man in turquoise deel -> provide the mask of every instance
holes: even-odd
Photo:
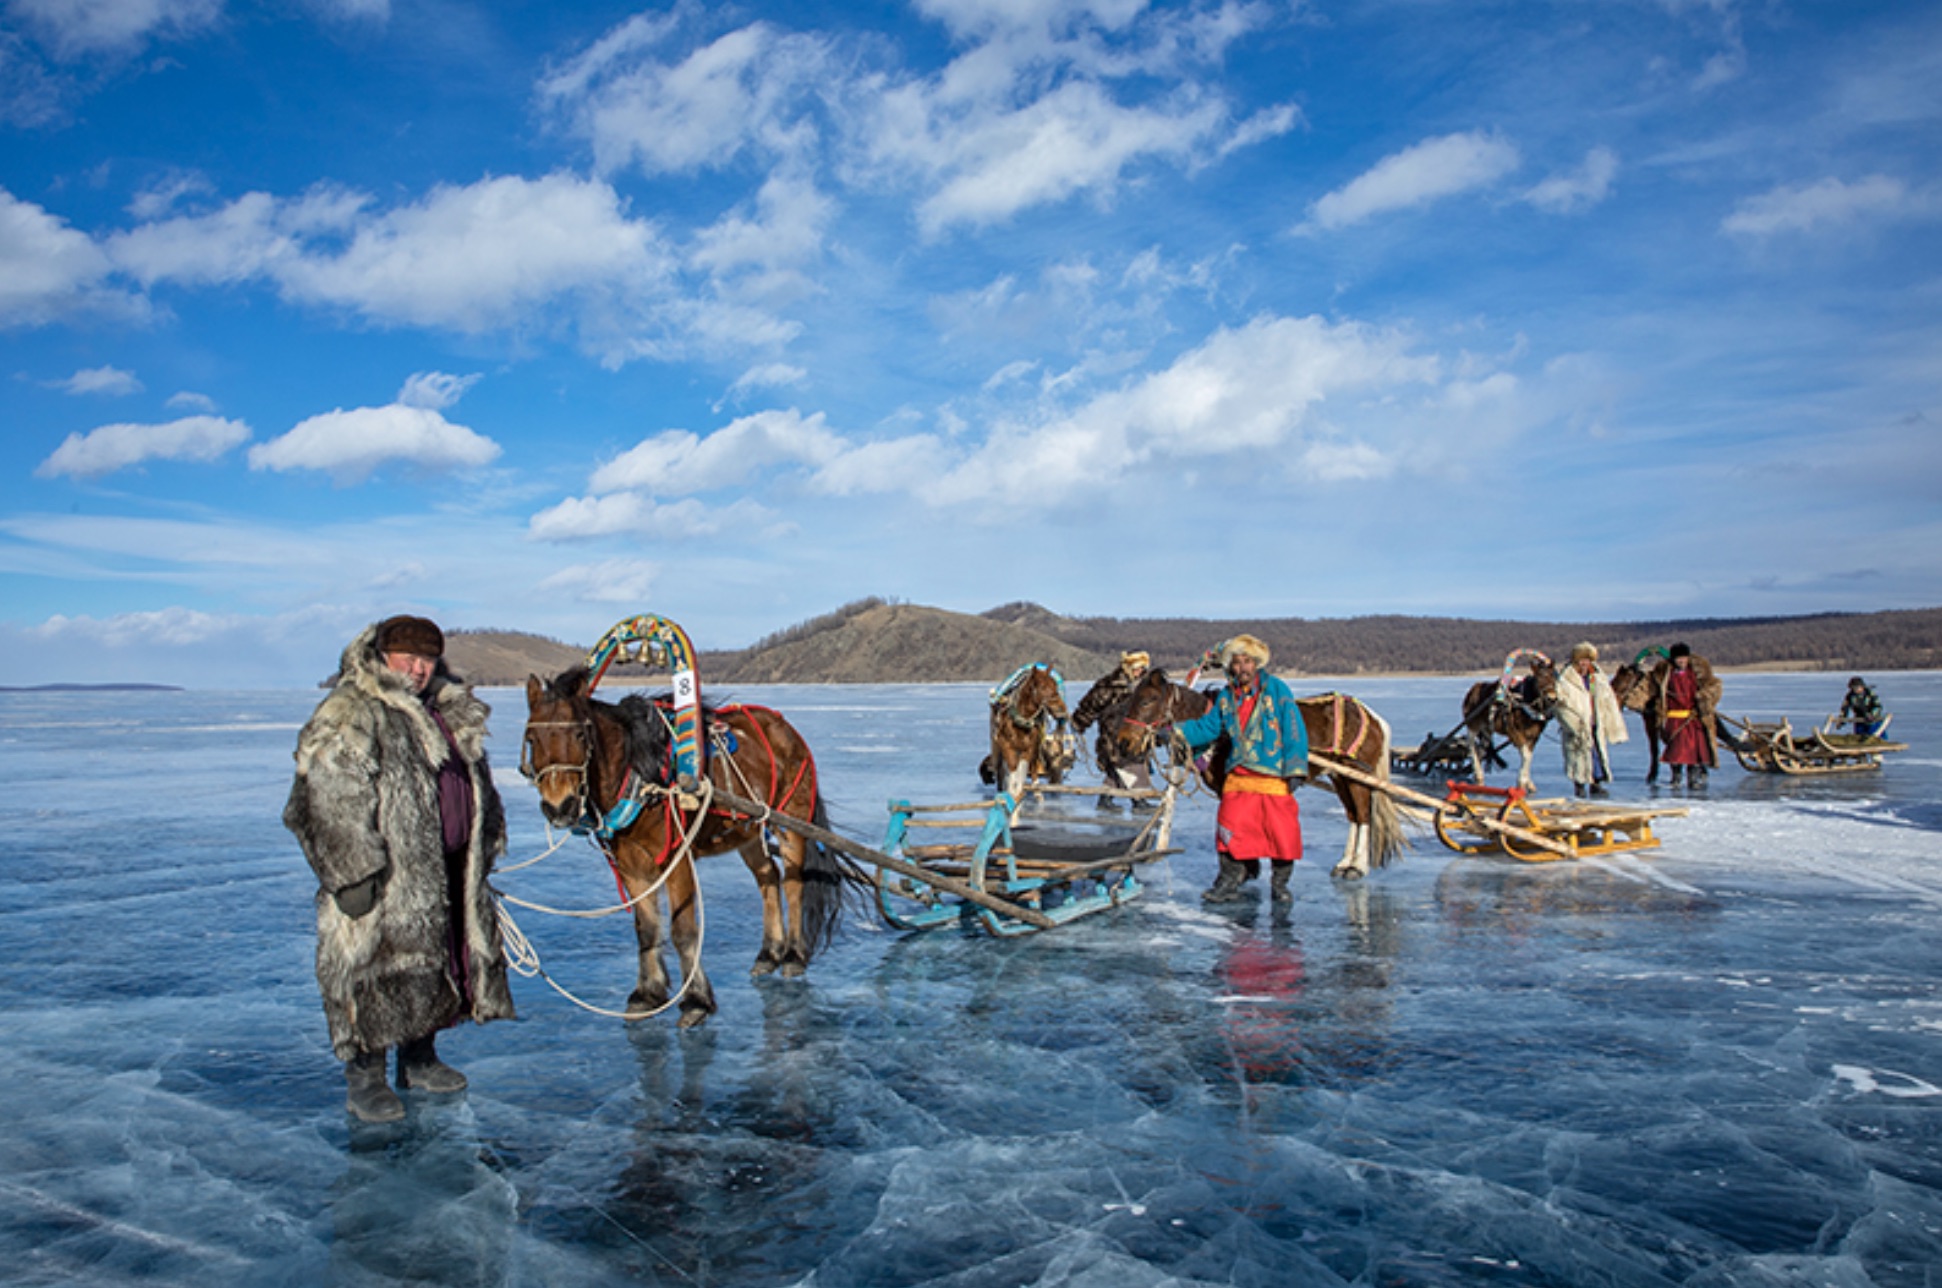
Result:
[[[1206,902],[1224,902],[1238,895],[1244,883],[1258,877],[1261,859],[1271,861],[1271,901],[1290,901],[1288,886],[1294,864],[1303,855],[1299,816],[1292,786],[1307,777],[1308,741],[1304,723],[1292,691],[1279,679],[1262,671],[1271,657],[1265,642],[1243,633],[1221,644],[1217,657],[1230,682],[1213,696],[1213,705],[1205,714],[1178,727],[1194,751],[1211,746],[1224,734],[1232,741],[1217,817],[1217,878],[1201,898]]]

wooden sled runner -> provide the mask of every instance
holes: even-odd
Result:
[[[1884,755],[1909,749],[1907,743],[1889,742],[1882,737],[1893,715],[1884,718],[1875,734],[1865,737],[1841,730],[1843,725],[1853,723],[1831,714],[1819,728],[1796,732],[1785,717],[1777,721],[1738,720],[1721,715],[1718,720],[1741,731],[1737,738],[1723,738],[1746,771],[1754,772],[1808,775],[1863,771],[1880,768]]]

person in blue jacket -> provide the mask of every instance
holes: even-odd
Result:
[[[1299,815],[1292,788],[1307,777],[1309,740],[1293,693],[1284,682],[1264,671],[1271,654],[1265,642],[1243,633],[1220,644],[1215,657],[1229,679],[1227,685],[1214,694],[1212,707],[1203,715],[1178,726],[1195,751],[1210,747],[1225,735],[1231,742],[1217,816],[1217,876],[1202,901],[1221,902],[1236,899],[1245,883],[1258,877],[1263,858],[1271,863],[1271,901],[1287,902],[1293,865],[1303,855]]]

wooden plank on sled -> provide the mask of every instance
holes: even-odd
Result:
[[[1447,808],[1445,800],[1398,785],[1389,780],[1379,778],[1343,761],[1312,751],[1309,757],[1311,767],[1319,766],[1323,772],[1344,778],[1388,795],[1393,799],[1405,800],[1439,812]],[[1568,858],[1576,856],[1568,845],[1529,829],[1506,823],[1473,811],[1467,820],[1486,830],[1502,835],[1508,835],[1518,842]]]
[[[773,811],[762,804],[716,786],[713,794],[715,800],[733,810],[785,829],[845,854],[854,859],[897,873],[1039,929],[1053,929],[1059,923],[1038,910],[992,895],[969,884],[862,845],[817,825]]]

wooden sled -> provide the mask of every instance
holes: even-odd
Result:
[[[1684,816],[1689,812],[1681,807],[1658,808],[1553,799],[1533,799],[1521,787],[1498,788],[1451,780],[1448,793],[1433,817],[1436,834],[1448,848],[1466,855],[1500,852],[1529,863],[1657,848],[1661,843],[1652,827],[1656,818]],[[1536,837],[1550,844],[1532,843]]]
[[[1819,728],[1796,732],[1786,717],[1776,721],[1739,720],[1721,715],[1719,719],[1740,731],[1738,738],[1723,738],[1745,770],[1752,772],[1810,775],[1864,771],[1880,768],[1885,754],[1908,750],[1908,743],[1889,742],[1881,736],[1893,716],[1887,716],[1874,736],[1862,737],[1840,729],[1852,722],[1831,714]]]

